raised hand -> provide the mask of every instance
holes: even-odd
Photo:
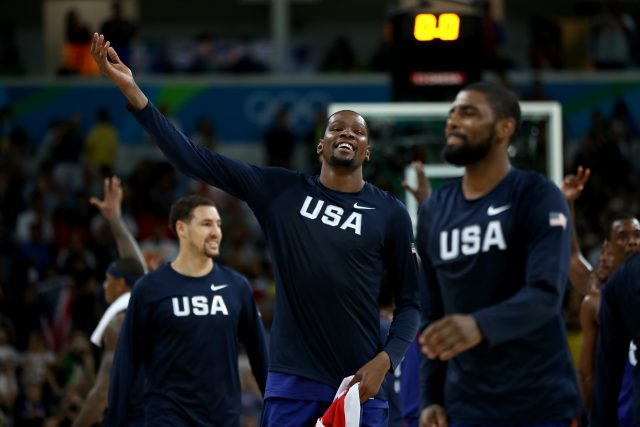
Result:
[[[94,33],[90,50],[92,57],[97,64],[102,74],[116,84],[121,91],[127,98],[134,109],[142,109],[147,105],[148,99],[135,83],[132,72],[119,58],[114,48],[110,46],[110,42],[105,40],[104,35]]]
[[[101,200],[96,197],[91,197],[90,204],[98,208],[105,219],[110,222],[116,219],[119,219],[121,215],[121,208],[123,197],[123,192],[120,179],[115,176],[111,178],[105,178],[104,183],[104,199]]]
[[[413,187],[406,181],[402,181],[402,186],[414,196],[418,204],[420,204],[426,200],[430,196],[432,189],[429,181],[424,170],[423,163],[420,161],[412,161],[411,166],[415,171],[417,178],[417,187]]]
[[[469,349],[479,344],[482,340],[483,336],[473,316],[469,315],[454,314],[445,317],[432,324],[423,332],[419,338],[422,352],[432,359],[438,358],[443,361],[448,360]]]
[[[568,202],[573,202],[579,198],[589,177],[591,172],[589,168],[584,168],[581,166],[579,166],[575,175],[571,174],[566,176],[565,177],[562,184],[561,189],[565,197]]]
[[[132,72],[119,58],[114,48],[110,46],[110,42],[105,40],[104,35],[96,33],[94,33],[92,39],[90,51],[93,58],[99,67],[101,73],[118,85],[119,87],[130,84],[133,80],[133,76]]]

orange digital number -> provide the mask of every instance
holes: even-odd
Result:
[[[450,41],[457,40],[459,36],[460,24],[460,19],[459,15],[452,13],[445,13],[438,16],[431,14],[420,14],[415,17],[414,30],[414,36],[417,41],[428,41],[438,39],[445,41]]]

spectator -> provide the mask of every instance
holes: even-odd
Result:
[[[216,138],[213,124],[209,118],[205,117],[201,117],[197,122],[195,132],[190,136],[194,144],[202,146],[214,151],[217,149],[218,143],[218,139]]]
[[[603,3],[599,12],[591,19],[590,36],[590,53],[594,67],[599,70],[613,70],[627,68],[631,63],[631,51],[632,37],[636,30],[636,25],[633,19],[630,15],[617,11],[605,3]]]
[[[77,10],[73,9],[69,9],[65,17],[66,39],[63,52],[63,64],[58,73],[62,75],[93,75],[97,74],[98,70],[95,64],[90,57],[89,50],[91,38],[89,30],[80,19]]]
[[[321,64],[321,71],[330,72],[350,72],[357,71],[359,67],[356,60],[356,55],[352,45],[343,34],[335,39],[327,52]]]
[[[124,17],[122,13],[122,5],[120,0],[115,0],[112,4],[112,16],[102,24],[101,31],[111,42],[111,44],[118,52],[123,61],[128,61],[131,53],[131,42],[136,32],[136,25],[132,22]]]
[[[118,131],[115,126],[111,123],[107,109],[101,107],[96,114],[96,123],[87,136],[85,143],[85,163],[93,170],[104,170],[106,175],[111,175],[114,169],[118,148]]]
[[[289,112],[286,107],[282,106],[277,111],[275,121],[271,128],[265,133],[264,139],[267,157],[267,165],[291,169],[293,160],[294,148],[296,137],[289,126]]]

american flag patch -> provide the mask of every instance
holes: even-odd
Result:
[[[563,213],[559,212],[550,212],[549,215],[549,225],[553,227],[558,226],[563,227],[561,228],[566,229],[567,222],[567,218]]]

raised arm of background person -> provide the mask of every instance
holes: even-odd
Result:
[[[529,225],[527,236],[523,236],[528,242],[525,283],[522,289],[509,298],[498,304],[476,311],[473,315],[484,336],[490,344],[502,343],[518,337],[526,335],[542,326],[559,314],[566,287],[568,262],[570,254],[570,222],[567,204],[560,190],[550,181],[544,180],[527,192],[522,212],[522,221]]]
[[[589,411],[590,407],[591,397],[595,367],[597,337],[598,335],[598,324],[597,320],[599,300],[597,296],[592,294],[585,296],[581,304],[580,313],[580,322],[583,338],[579,360],[578,371],[578,378],[585,411]]]
[[[268,354],[264,329],[262,319],[251,290],[250,284],[246,282],[246,290],[243,294],[242,312],[240,316],[238,331],[238,335],[240,342],[244,345],[250,364],[253,375],[263,395],[265,391],[268,368]]]
[[[583,255],[580,249],[575,220],[575,201],[579,198],[590,175],[590,169],[579,166],[575,175],[568,175],[564,178],[561,189],[568,203],[572,227],[571,244],[571,254],[569,266],[569,278],[572,285],[577,291],[583,295],[589,294],[590,288],[590,277],[593,267]]]
[[[419,206],[428,199],[432,191],[431,185],[427,176],[424,170],[424,164],[420,161],[412,161],[411,166],[415,171],[417,182],[417,186],[413,187],[406,181],[402,181],[402,185],[406,190],[410,192],[415,199],[418,205]]]
[[[104,425],[110,427],[120,427],[126,425],[127,411],[130,393],[145,356],[145,351],[149,346],[144,333],[147,316],[144,301],[144,277],[137,284],[132,291],[131,297],[127,308],[124,322],[117,343],[111,371],[108,398],[108,407]]]
[[[391,285],[394,298],[395,307],[392,320],[383,350],[355,373],[352,383],[360,382],[359,388],[361,404],[378,393],[387,372],[395,370],[401,363],[405,353],[415,338],[419,323],[420,316],[418,298],[418,267],[416,257],[412,250],[413,236],[411,219],[403,204],[395,198],[395,207],[389,207],[392,214],[388,216],[382,257],[388,283]]]
[[[121,313],[113,318],[107,327],[103,336],[104,348],[98,373],[96,380],[85,401],[78,415],[73,424],[73,427],[88,427],[92,426],[99,421],[107,406],[109,386],[109,378],[117,342],[125,317],[124,313]]]
[[[148,272],[142,252],[137,242],[122,219],[121,210],[123,195],[123,191],[120,179],[115,176],[111,178],[105,178],[104,183],[104,200],[94,197],[90,198],[90,203],[94,206],[99,209],[102,215],[108,223],[117,246],[119,258],[132,258],[138,261],[146,274]]]
[[[595,375],[592,394],[591,407],[591,427],[614,427],[618,425],[618,401],[625,362],[628,355],[629,341],[639,342],[640,338],[640,287],[637,280],[640,275],[640,254],[635,254],[619,267],[601,291],[600,312],[600,327],[598,338]],[[640,375],[636,366],[634,377],[634,386],[633,415],[636,424],[640,419],[640,400],[637,394],[640,389]]]
[[[420,284],[420,298],[421,318],[420,331],[422,332],[430,325],[444,316],[444,308],[438,282],[433,265],[425,250],[428,239],[427,223],[429,223],[431,210],[428,202],[420,206],[418,217],[417,242],[418,253],[421,261],[422,273]],[[427,358],[422,350],[420,356],[420,406],[421,410],[420,421],[420,427],[446,427],[446,413],[443,408],[444,404],[444,389],[447,366],[447,362],[437,359]],[[438,424],[434,424],[437,420]]]
[[[145,107],[148,102],[147,98],[137,85],[134,79],[131,71],[125,64],[121,62],[115,50],[110,46],[110,42],[105,40],[104,36],[94,33],[90,49],[91,55],[98,66],[102,74],[111,80],[120,90],[134,109],[139,110]]]

